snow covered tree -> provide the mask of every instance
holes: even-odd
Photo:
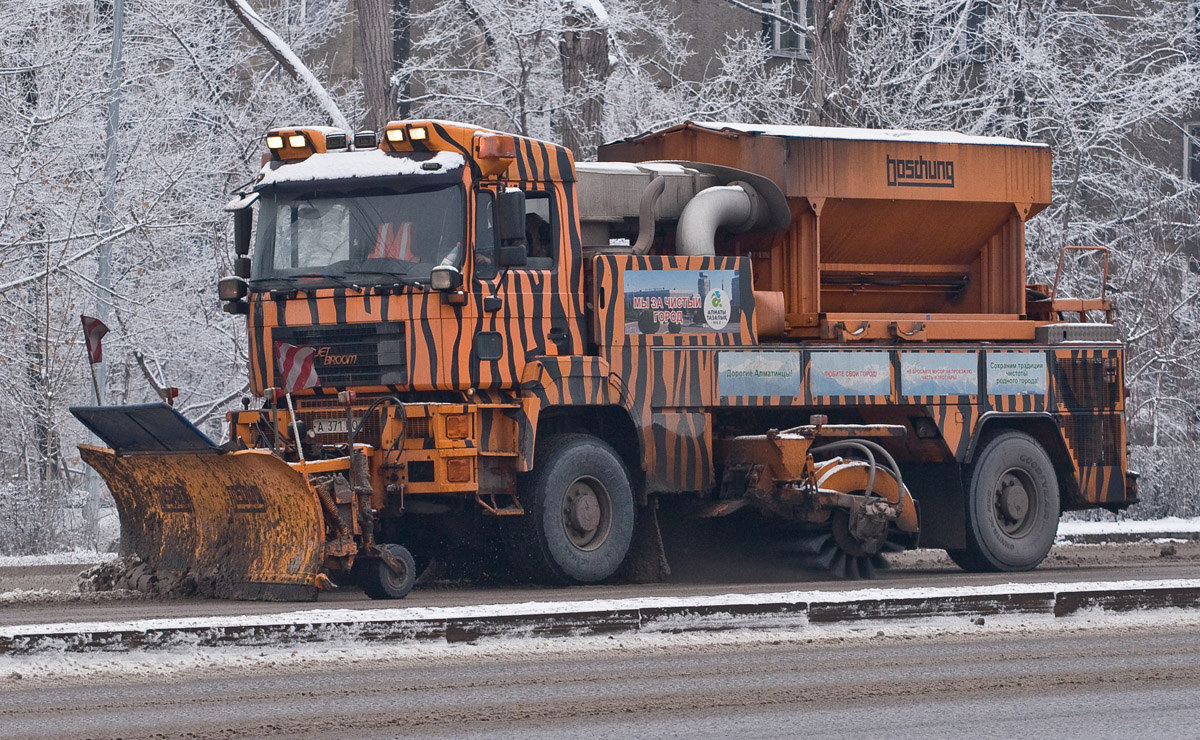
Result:
[[[8,431],[0,441],[0,549],[49,547],[63,524],[58,514],[80,485],[82,468],[73,445],[86,439],[66,407],[94,402],[83,351],[79,314],[95,312],[101,289],[96,280],[96,254],[103,243],[113,247],[112,331],[104,341],[110,369],[105,396],[116,403],[156,400],[133,356],[136,349],[169,384],[181,387],[180,409],[219,437],[222,412],[245,386],[246,339],[238,321],[221,313],[213,291],[216,279],[230,270],[230,251],[221,205],[257,168],[260,134],[270,126],[324,117],[304,88],[269,63],[218,0],[182,3],[171,0],[141,0],[125,17],[125,63],[115,205],[103,230],[100,217],[111,27],[109,4],[47,0],[0,6],[0,305],[0,396],[0,421]],[[303,49],[319,43],[345,7],[332,3],[289,27],[294,47]]]

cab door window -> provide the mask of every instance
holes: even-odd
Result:
[[[525,220],[528,255],[526,269],[554,269],[559,249],[559,232],[557,211],[552,193],[543,191],[526,191]]]
[[[475,194],[475,229],[474,274],[475,278],[488,281],[497,275],[496,255],[496,237],[493,218],[495,195],[489,191],[480,191]]]

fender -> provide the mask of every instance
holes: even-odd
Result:
[[[619,376],[611,372],[608,362],[598,357],[576,356],[560,357],[541,355],[526,365],[519,388],[520,411],[516,420],[519,428],[517,466],[518,472],[527,472],[533,468],[539,416],[544,409],[559,406],[581,406],[620,407],[629,415],[638,431],[639,449],[645,450],[644,428],[632,411],[631,397]]]
[[[977,451],[979,441],[990,424],[1000,420],[1033,419],[1048,422],[1057,429],[1058,425],[1054,416],[1048,412],[1016,412],[988,411],[981,415],[969,436],[962,460],[963,464],[971,464]],[[1063,443],[1065,452],[1065,443],[1062,439],[1060,430],[1058,436],[1059,441]]]

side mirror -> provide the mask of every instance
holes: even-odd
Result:
[[[234,269],[234,275],[238,277],[247,279],[251,277],[251,271],[252,267],[250,258],[245,256],[235,258],[233,263]]]
[[[234,248],[236,256],[243,257],[249,254],[252,232],[253,212],[248,206],[234,212]]]
[[[498,194],[496,205],[496,230],[497,238],[500,244],[519,241],[524,242],[526,233],[525,216],[525,192],[517,190],[507,190]]]
[[[234,242],[235,252],[239,257],[249,254],[252,235],[252,222],[253,216],[251,207],[260,197],[260,192],[243,192],[235,195],[226,205],[223,209],[234,214]]]

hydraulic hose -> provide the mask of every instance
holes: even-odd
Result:
[[[407,418],[403,402],[394,395],[379,397],[369,405],[358,422],[354,427],[349,437],[350,443],[350,450],[347,452],[353,452],[353,441],[361,431],[369,416],[381,405],[385,402],[392,401],[399,410],[402,423],[400,435],[396,438],[402,441],[407,429]]]
[[[809,454],[818,454],[839,449],[856,449],[867,454],[871,467],[871,472],[868,484],[868,496],[872,494],[875,475],[876,462],[872,451],[884,459],[886,463],[884,469],[896,479],[899,489],[899,495],[897,505],[897,517],[904,513],[904,494],[905,488],[899,467],[894,458],[885,448],[875,442],[860,438],[855,439],[838,441],[811,448]]]

